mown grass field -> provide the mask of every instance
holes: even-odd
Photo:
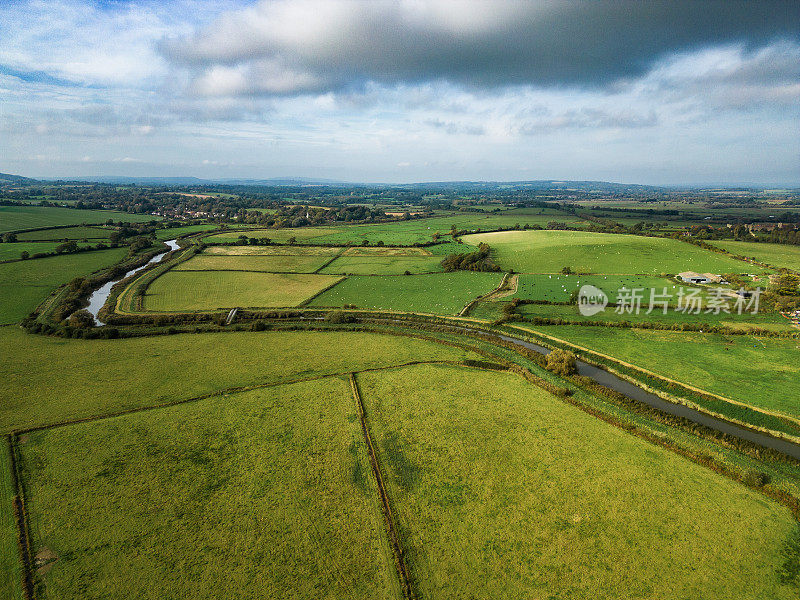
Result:
[[[17,233],[17,237],[19,241],[59,240],[103,240],[109,238],[113,230],[104,228],[76,226],[77,227],[62,227],[50,229]]]
[[[342,377],[245,392],[113,419],[34,433],[22,446],[34,551],[58,557],[43,579],[43,598],[261,598],[399,598],[399,587],[386,536],[380,502],[348,381]]]
[[[464,306],[479,296],[487,293],[498,286],[502,279],[502,274],[469,272],[463,272],[417,275],[413,276],[350,276],[329,290],[314,298],[309,306],[328,307],[341,307],[351,305],[364,309],[390,310],[445,315],[453,315],[459,313]]]
[[[18,322],[26,316],[58,286],[78,276],[87,275],[96,270],[110,266],[126,256],[128,248],[120,248],[65,255],[0,264],[0,325]]]
[[[669,378],[754,406],[796,417],[800,416],[800,344],[798,340],[759,338],[749,335],[728,336],[713,334],[572,326],[553,326],[539,327],[524,325],[529,328],[617,358]]]
[[[301,255],[251,255],[227,256],[202,253],[195,256],[177,265],[173,270],[180,271],[201,271],[205,270],[220,271],[255,271],[279,273],[313,273],[330,261],[331,257],[327,256]]]
[[[204,254],[218,256],[321,256],[332,257],[342,252],[343,248],[333,247],[314,247],[292,246],[208,246],[203,251]]]
[[[454,367],[425,365],[357,376],[404,544],[405,558],[421,598],[468,598],[477,596],[491,598],[796,598],[797,585],[782,584],[780,575],[787,559],[783,549],[798,536],[798,526],[789,511],[741,485],[591,417],[510,374],[485,373]]]
[[[13,507],[14,491],[9,448],[4,437],[0,442],[0,597],[9,600],[23,600],[21,572],[17,539],[17,529]]]
[[[116,211],[92,210],[83,210],[55,207],[21,206],[0,206],[0,233],[8,231],[62,225],[79,225],[85,223],[104,223],[108,220],[136,223],[162,219],[158,216],[133,214]]]
[[[166,312],[175,311],[197,311],[243,307],[294,307],[337,281],[338,277],[325,275],[278,273],[265,273],[234,271],[190,271],[170,270],[150,284],[144,299],[145,310]]]
[[[800,270],[800,246],[781,244],[756,243],[737,241],[711,241],[710,243],[726,250],[732,253],[750,258],[754,258],[758,261],[778,267],[788,268],[796,271]]]
[[[491,246],[496,261],[506,270],[512,269],[521,273],[556,273],[568,265],[576,272],[610,274],[637,274],[656,275],[665,273],[674,274],[685,271],[724,273],[746,273],[755,270],[750,264],[676,240],[628,235],[567,231],[514,231],[463,236],[464,241],[474,245],[484,242]]]
[[[292,378],[341,373],[364,368],[373,368],[419,360],[459,360],[479,357],[473,353],[412,338],[353,332],[247,332],[175,335],[115,340],[79,340],[30,335],[15,327],[2,327],[0,331],[0,347],[15,350],[0,353],[0,434],[13,430],[191,398],[232,387],[284,382]]]

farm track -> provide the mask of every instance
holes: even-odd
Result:
[[[370,462],[377,484],[382,504],[382,511],[384,515],[387,532],[391,546],[400,583],[404,598],[411,600],[415,597],[412,589],[407,567],[405,563],[401,541],[395,525],[394,517],[386,490],[379,462],[372,439],[363,402],[356,377],[356,372],[351,372],[349,377],[353,396],[357,406],[362,430],[368,450]]]

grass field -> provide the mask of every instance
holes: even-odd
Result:
[[[31,257],[37,253],[54,253],[56,248],[62,242],[16,242],[14,243],[0,243],[0,261],[16,260],[21,258],[22,251],[28,252]],[[92,244],[77,243],[79,247],[87,247]]]
[[[200,271],[204,270],[223,271],[255,271],[281,273],[313,273],[332,259],[330,256],[318,255],[250,255],[228,256],[203,253],[177,265],[173,270],[180,271]]]
[[[800,246],[783,244],[756,243],[736,241],[711,241],[710,243],[726,250],[732,253],[755,259],[762,262],[778,267],[785,267],[796,271],[800,270]]]
[[[454,225],[460,230],[489,230],[513,227],[517,224],[536,224],[544,226],[550,221],[576,223],[580,222],[574,216],[549,209],[518,209],[503,212],[499,214],[459,213],[448,216],[385,223],[329,226],[277,229],[262,229],[243,232],[249,237],[266,238],[283,243],[295,236],[297,242],[319,244],[342,244],[350,242],[359,244],[366,240],[373,244],[382,241],[388,245],[408,245],[432,241],[434,232],[446,236]],[[207,241],[235,241],[243,231],[231,231],[210,236]]]
[[[750,336],[712,334],[570,326],[550,326],[544,327],[526,326],[532,329],[614,357],[659,374],[738,401],[769,410],[774,410],[796,417],[800,416],[800,345],[797,340],[761,339]]]
[[[405,556],[421,598],[468,598],[477,596],[491,598],[795,598],[798,587],[781,584],[779,573],[784,564],[783,547],[798,535],[798,525],[786,508],[767,501],[763,496],[659,447],[651,445],[559,401],[513,375],[481,372],[455,367],[422,365],[384,372],[359,374],[359,381],[405,546]]]
[[[136,223],[162,219],[158,216],[133,214],[116,211],[92,210],[80,210],[67,208],[26,206],[0,206],[0,233],[10,231],[59,225],[79,225],[85,223],[104,223],[108,220]]]
[[[150,286],[144,299],[145,309],[151,311],[197,311],[239,307],[293,307],[336,282],[338,277],[329,275],[261,273],[234,271],[185,271],[171,270],[155,280]]]
[[[411,338],[349,332],[241,332],[221,334],[188,334],[117,340],[78,340],[28,335],[18,328],[0,327],[0,348],[15,348],[14,352],[0,352],[0,434],[17,429],[190,398],[228,388],[286,381],[293,378],[341,373],[364,368],[374,368],[417,360],[456,360],[479,357],[473,353]]]
[[[0,324],[14,323],[25,317],[57,287],[80,275],[87,275],[94,271],[112,265],[126,256],[128,248],[120,248],[66,255],[9,263],[0,265]]]
[[[170,408],[32,434],[22,447],[34,550],[58,558],[42,578],[46,598],[304,598],[399,598],[399,585],[386,538],[380,504],[348,380],[335,378],[240,393]]]
[[[214,224],[200,224],[198,225],[191,225],[174,227],[156,230],[156,237],[160,240],[167,240],[175,238],[179,236],[189,234],[215,230],[218,226]]]
[[[682,286],[673,279],[649,276],[621,275],[573,275],[551,274],[523,274],[519,276],[517,293],[509,297],[530,300],[543,300],[551,302],[568,302],[573,290],[578,290],[585,285],[592,285],[604,291],[608,297],[610,303],[615,303],[617,299],[617,291],[624,286],[629,289],[638,288],[645,288],[648,300],[650,288],[655,289],[660,294],[666,286],[668,293],[677,293],[677,289]],[[683,285],[687,289],[691,286]]]
[[[0,597],[9,600],[22,600],[21,572],[17,539],[17,528],[14,516],[13,501],[15,495],[13,485],[9,448],[4,437],[0,442],[0,583]]]
[[[67,239],[72,240],[103,240],[109,238],[113,230],[109,229],[94,227],[86,227],[79,226],[75,227],[66,227],[26,232],[22,232],[17,235],[19,241],[53,240],[58,241]]]
[[[343,248],[333,247],[313,247],[291,246],[208,246],[203,251],[204,254],[218,256],[325,256],[330,258],[342,252]]]
[[[519,232],[515,231],[464,236],[464,241],[474,245],[484,242],[491,246],[496,261],[506,270],[512,269],[522,273],[557,273],[566,265],[578,272],[610,274],[639,274],[656,275],[664,273],[674,274],[685,271],[724,273],[744,273],[754,271],[752,265],[677,240],[626,235],[567,231],[537,231]]]
[[[744,313],[739,316],[734,309],[731,314],[720,313],[716,315],[711,313],[690,314],[675,311],[673,306],[664,315],[662,307],[655,308],[650,314],[646,314],[650,298],[646,298],[642,303],[642,309],[639,314],[623,312],[617,314],[615,306],[609,305],[603,312],[587,317],[581,315],[576,305],[519,305],[516,312],[526,317],[562,318],[571,321],[629,322],[634,323],[650,322],[670,325],[683,323],[715,325],[746,329],[753,327],[761,327],[774,330],[792,330],[788,320],[776,312],[761,312],[757,314]]]
[[[407,272],[414,274],[436,272],[441,271],[442,256],[433,256],[427,250],[420,248],[363,248],[355,247],[348,249],[338,258],[323,269],[321,273],[367,275],[401,275]]]
[[[494,273],[456,272],[450,273],[404,276],[359,276],[349,277],[331,289],[316,297],[309,305],[324,307],[341,307],[345,305],[353,305],[365,309],[379,309],[446,315],[455,315],[467,304],[479,296],[489,292],[500,284],[503,275]]]

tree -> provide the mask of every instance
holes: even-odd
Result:
[[[561,273],[565,275],[569,275],[574,273],[574,272],[570,266],[566,266],[562,268]]]
[[[30,256],[28,251],[23,251],[21,254],[21,259],[23,260],[27,260],[29,257]]]
[[[75,252],[79,249],[77,243],[74,239],[59,245],[55,248],[56,253],[70,253]]]
[[[556,349],[549,353],[546,358],[546,369],[560,376],[567,376],[577,373],[576,356],[571,352],[560,349]]]
[[[6,243],[13,243],[17,242],[17,235],[14,233],[7,233],[2,236],[2,241]]]

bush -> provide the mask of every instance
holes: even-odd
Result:
[[[565,350],[557,349],[549,353],[546,357],[546,364],[545,368],[549,371],[561,376],[568,376],[577,373],[576,360],[576,356],[571,352]]]
[[[765,473],[757,471],[748,471],[744,477],[743,481],[746,485],[754,487],[762,487],[770,483],[771,479],[769,475]]]
[[[71,315],[68,320],[69,326],[78,329],[92,328],[95,323],[94,318],[87,310],[79,310]]]
[[[352,323],[356,321],[356,319],[354,316],[342,311],[330,311],[325,317],[325,321],[330,323],[339,324]]]

